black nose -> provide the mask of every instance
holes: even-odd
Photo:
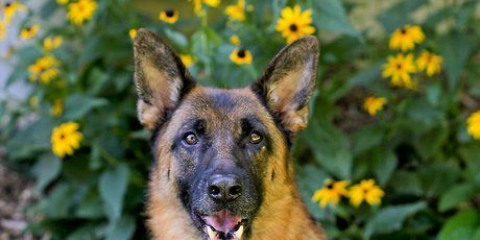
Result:
[[[239,177],[232,175],[214,175],[210,177],[207,192],[213,199],[221,201],[230,201],[235,199],[242,195],[242,185]]]

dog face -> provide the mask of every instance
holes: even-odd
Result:
[[[268,202],[287,192],[293,179],[290,174],[292,165],[288,163],[288,147],[298,131],[306,127],[308,110],[307,104],[314,88],[318,51],[316,39],[311,37],[300,40],[285,48],[274,58],[258,81],[248,88],[230,90],[202,87],[194,81],[173,50],[163,43],[159,37],[150,31],[142,29],[138,33],[134,43],[135,65],[135,81],[139,95],[138,106],[139,119],[146,127],[154,132],[152,140],[156,162],[156,166],[153,171],[150,195],[181,201],[182,209],[176,210],[185,212],[189,219],[185,220],[196,228],[199,236],[204,239],[249,239],[257,216]]]

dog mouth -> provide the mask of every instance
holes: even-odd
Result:
[[[208,236],[207,240],[242,240],[248,220],[237,215],[228,210],[222,210],[208,216],[199,216],[199,218],[203,223],[201,230]]]

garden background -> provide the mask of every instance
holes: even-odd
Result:
[[[181,54],[190,71],[201,84],[222,87],[245,86],[257,78],[274,54],[293,38],[312,32],[322,42],[316,91],[311,103],[311,116],[308,129],[299,135],[293,150],[296,161],[298,185],[311,213],[325,228],[330,239],[448,239],[463,240],[480,239],[480,0],[363,0],[277,0],[267,1],[173,0],[169,1],[85,0],[11,1],[2,0],[0,8],[0,39],[7,48],[0,63],[11,70],[0,93],[0,163],[16,172],[29,182],[33,198],[21,211],[29,223],[24,231],[3,236],[19,239],[148,239],[144,223],[145,186],[152,157],[149,151],[149,133],[143,130],[136,117],[136,96],[133,85],[132,38],[139,27],[148,28],[160,34]],[[72,138],[68,144],[54,137],[61,129]],[[283,29],[277,25],[282,18],[289,28]],[[26,97],[19,97],[17,92],[20,87]],[[0,224],[0,232],[10,230]],[[237,61],[247,54],[252,58]]]

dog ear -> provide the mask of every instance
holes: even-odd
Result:
[[[139,29],[134,40],[134,61],[135,71],[134,75],[135,83],[138,95],[137,108],[139,121],[148,129],[152,130],[165,119],[169,112],[175,108],[183,96],[196,84],[186,68],[172,48],[167,45],[160,37],[151,31],[144,29]]]
[[[308,119],[308,103],[315,86],[319,48],[317,39],[311,35],[294,42],[280,51],[269,64],[264,72],[258,81],[252,85],[252,89],[264,102],[267,107],[280,121],[282,126],[288,133],[290,137],[294,137],[300,130],[306,128]]]

